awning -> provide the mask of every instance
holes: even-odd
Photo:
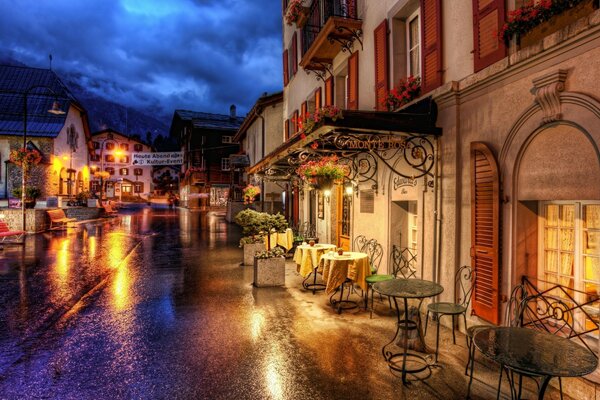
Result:
[[[352,171],[350,179],[360,182],[376,179],[378,161],[382,162],[393,172],[403,177],[413,179],[431,174],[435,158],[435,146],[431,139],[442,135],[442,129],[435,126],[437,117],[437,106],[431,98],[426,98],[398,112],[359,111],[343,110],[342,117],[337,119],[325,118],[323,124],[308,134],[299,133],[288,140],[247,170],[249,174],[257,174],[271,180],[293,180],[296,168],[305,161],[319,158],[326,154],[336,154],[342,162],[348,164]]]

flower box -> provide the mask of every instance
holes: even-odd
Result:
[[[270,258],[254,258],[254,286],[259,287],[281,286],[285,285],[285,257],[272,257]]]
[[[244,244],[243,249],[244,255],[244,259],[243,264],[247,266],[250,266],[254,264],[254,258],[256,253],[265,250],[265,244],[263,243],[252,243],[248,244]]]
[[[535,44],[542,40],[547,36],[564,28],[575,22],[581,18],[587,16],[594,11],[594,0],[585,0],[572,8],[564,11],[560,14],[555,15],[523,34],[519,38],[519,44],[521,48],[527,47]]]

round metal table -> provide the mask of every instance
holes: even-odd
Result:
[[[420,314],[420,309],[423,299],[441,294],[444,290],[442,286],[436,283],[430,281],[417,279],[395,279],[387,281],[375,283],[372,288],[379,293],[393,298],[395,307],[397,312],[397,328],[394,336],[390,342],[383,346],[382,351],[384,358],[388,363],[389,368],[393,371],[401,372],[402,376],[402,380],[404,384],[410,383],[406,378],[408,373],[412,375],[430,369],[434,364],[428,360],[425,356],[414,351],[409,352],[408,347],[408,339],[409,331],[417,330],[418,338],[422,344],[424,350],[427,350],[423,336]],[[419,299],[420,301],[416,311],[417,319],[412,321],[409,314],[408,299]],[[389,348],[395,345],[396,339],[402,330],[403,336],[403,341],[402,352],[394,352]],[[404,317],[401,317],[400,310],[397,299],[403,299],[404,307]],[[406,364],[410,361],[411,365]]]
[[[549,381],[554,377],[575,377],[587,375],[597,368],[598,360],[594,354],[584,347],[569,339],[537,330],[518,327],[490,327],[479,331],[474,335],[473,340],[474,346],[487,357],[497,362],[503,367],[522,375],[541,377],[542,383],[539,389],[538,398],[542,400]],[[511,384],[511,390],[515,393],[515,389]]]

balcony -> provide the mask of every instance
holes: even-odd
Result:
[[[303,56],[300,65],[306,70],[318,70],[322,71],[330,65],[337,54],[341,51],[350,51],[355,40],[360,41],[362,22],[357,16],[356,0],[314,0],[311,6],[306,25],[302,29],[302,52]]]

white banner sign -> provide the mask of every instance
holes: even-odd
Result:
[[[183,152],[144,152],[140,153],[132,153],[132,165],[151,165],[155,166],[174,165],[179,165],[183,164]]]

